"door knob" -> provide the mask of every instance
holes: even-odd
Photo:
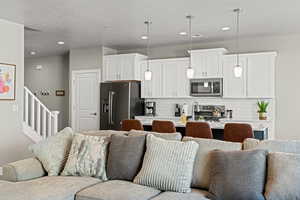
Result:
[[[92,115],[96,116],[98,114],[96,112],[94,113],[89,114]]]

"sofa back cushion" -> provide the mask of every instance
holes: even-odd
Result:
[[[130,131],[129,132],[129,136],[136,135],[146,135],[151,134],[157,137],[162,138],[168,140],[179,140],[179,142],[182,138],[181,132],[180,134],[179,132],[173,133],[162,133],[146,131],[138,130],[132,130]]]
[[[192,141],[186,142],[166,140],[159,138],[149,134],[147,137],[147,145],[143,163],[141,170],[135,178],[134,183],[140,184],[151,187],[166,191],[183,192],[183,193],[191,191],[190,184],[191,184],[193,168],[194,162],[198,147],[197,143]]]
[[[210,180],[210,175],[209,177],[211,166],[211,161],[210,152],[217,149],[220,150],[224,151],[228,151],[241,150],[242,146],[242,144],[240,143],[226,142],[218,140],[188,137],[184,137],[182,141],[194,141],[198,143],[199,145],[194,165],[192,184],[192,187],[207,189],[209,188]]]
[[[300,199],[300,154],[280,153],[270,153],[268,156],[268,171],[267,182],[265,192],[265,196],[267,200],[281,200],[296,199]]]
[[[139,171],[141,166],[145,150],[146,139],[146,135],[136,135],[132,136],[118,135],[112,135],[111,140],[109,147],[109,151],[107,163],[107,171],[108,179],[113,180],[123,180],[132,181]]]
[[[62,173],[62,175],[67,176],[87,176],[99,178],[101,180],[107,180],[106,169],[107,148],[108,146],[109,137],[103,136],[102,137],[96,136],[89,136],[80,134],[76,134],[73,140],[72,144],[68,158],[65,168]]]
[[[221,151],[216,150],[216,151],[211,152],[211,160],[212,166],[210,175],[211,177],[211,181],[209,191],[211,194],[211,199],[215,199],[217,200],[221,199],[228,200],[264,200],[263,194],[265,182],[267,155],[267,151],[265,150],[232,151],[227,152]]]
[[[128,133],[127,131],[123,131],[109,130],[91,130],[87,131],[83,131],[79,133],[82,134],[92,136],[106,136],[111,137],[113,135],[127,135]]]
[[[300,141],[292,140],[262,140],[262,141],[254,139],[246,139],[243,144],[243,148],[244,150],[255,149],[264,149],[269,151],[270,152],[276,152],[293,153],[300,154]]]

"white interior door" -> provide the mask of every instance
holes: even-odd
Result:
[[[99,116],[99,89],[99,70],[91,70],[89,71],[77,71],[73,72],[73,93],[72,104],[73,112],[72,116],[73,116],[72,124],[74,131],[95,130],[99,130],[99,125],[100,121]]]

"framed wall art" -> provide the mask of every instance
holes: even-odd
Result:
[[[0,100],[15,100],[16,94],[16,65],[3,63],[0,63]]]

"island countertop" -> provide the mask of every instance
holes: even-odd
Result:
[[[271,124],[271,122],[267,120],[266,121],[253,119],[229,119],[223,118],[225,119],[220,119],[220,121],[207,121],[205,122],[209,123],[211,128],[214,129],[224,129],[225,124],[228,123],[246,123],[251,125],[254,131],[264,131],[269,128],[269,127]],[[185,127],[185,124],[184,124],[180,122],[180,117],[166,116],[135,116],[135,120],[136,119],[140,120],[143,125],[147,126],[151,126],[153,120],[164,120],[173,121],[176,127]],[[194,120],[190,120],[188,121],[192,121]]]

